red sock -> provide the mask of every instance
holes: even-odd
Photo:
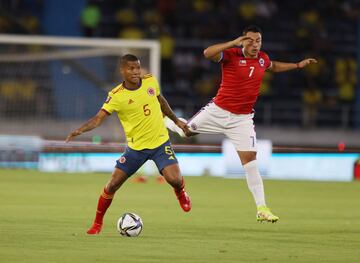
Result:
[[[95,220],[94,219],[94,224],[97,224],[102,225],[103,221],[103,218],[105,214],[113,199],[114,195],[115,194],[111,194],[107,193],[105,188],[99,198],[98,203]]]
[[[175,193],[177,196],[184,190],[185,186],[185,182],[183,176],[182,178],[182,183],[180,188],[178,189],[176,189],[174,188]]]

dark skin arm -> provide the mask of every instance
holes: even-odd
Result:
[[[70,133],[67,137],[65,141],[66,143],[73,139],[75,137],[83,133],[91,130],[99,126],[108,115],[104,110],[100,110],[95,116],[90,119],[79,128]]]
[[[157,98],[160,104],[161,109],[164,115],[171,119],[176,125],[178,121],[180,121],[172,110],[166,99],[160,94]]]
[[[166,116],[174,122],[178,127],[182,129],[187,136],[189,136],[193,135],[191,131],[189,129],[186,123],[178,119],[174,112],[173,112],[166,99],[160,94],[161,95],[157,96],[158,100],[160,104],[161,109],[164,115]]]

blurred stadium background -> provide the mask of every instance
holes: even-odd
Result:
[[[317,58],[319,63],[303,70],[273,75],[269,73],[265,76],[256,108],[255,120],[258,139],[271,141],[274,152],[345,152],[358,153],[360,146],[360,94],[357,80],[359,76],[358,55],[360,34],[359,1],[315,1],[308,0],[287,2],[272,0],[224,1],[212,0],[178,1],[172,0],[142,1],[88,0],[58,1],[24,0],[20,1],[0,1],[0,133],[5,136],[2,140],[4,147],[10,139],[4,135],[39,136],[47,141],[46,152],[63,151],[65,146],[57,141],[64,139],[69,132],[97,112],[106,97],[107,92],[120,82],[116,67],[119,56],[128,52],[136,53],[141,59],[145,71],[153,73],[161,79],[162,92],[178,115],[188,119],[215,95],[220,81],[220,66],[203,58],[202,50],[210,44],[230,40],[240,35],[244,25],[258,24],[263,30],[263,49],[270,54],[272,60],[293,62],[309,56]],[[112,116],[104,125],[82,136],[77,140],[97,143],[124,142],[124,136],[116,118]],[[208,145],[218,146],[219,150],[207,149],[211,152],[220,152],[220,146],[224,138],[220,136],[199,136],[190,140],[183,140],[172,134],[172,141],[179,144]],[[100,152],[105,148],[94,148],[93,151]],[[111,144],[106,151],[115,151]],[[2,161],[10,156],[3,153]],[[352,155],[352,160],[357,160],[357,155]],[[85,144],[78,145],[74,152]],[[16,137],[13,141],[23,141]]]
[[[0,0],[0,262],[170,262],[265,262],[359,262],[360,254],[359,187],[360,177],[360,90],[358,82],[360,74],[360,5],[358,0],[292,0],[70,0]],[[171,134],[182,173],[186,175],[187,189],[193,200],[193,210],[186,214],[181,211],[169,187],[155,176],[143,177],[146,184],[135,183],[139,177],[135,177],[119,191],[106,217],[103,233],[95,238],[86,236],[85,231],[91,222],[99,192],[124,148],[124,136],[116,116],[111,116],[101,127],[82,135],[68,145],[63,142],[67,134],[97,112],[111,89],[121,81],[116,69],[119,57],[125,53],[134,53],[141,58],[144,71],[153,73],[160,78],[163,93],[179,116],[189,118],[215,95],[221,77],[219,65],[203,59],[202,52],[208,45],[237,38],[247,24],[256,24],[263,29],[263,48],[273,60],[294,62],[309,56],[317,58],[319,63],[304,70],[265,76],[256,109],[255,122],[260,148],[258,153],[259,167],[264,178],[282,180],[266,180],[267,203],[281,219],[278,224],[255,224],[255,207],[244,180],[229,180],[221,177],[240,178],[244,175],[234,150],[222,136],[200,136],[186,140]],[[123,212],[135,212],[143,218],[145,229],[137,240],[120,238],[115,229],[115,222]],[[150,163],[139,170],[140,175],[159,174]]]

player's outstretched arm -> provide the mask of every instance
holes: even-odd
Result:
[[[174,122],[178,127],[182,129],[186,136],[190,136],[195,135],[189,129],[186,123],[178,118],[172,110],[166,99],[165,99],[161,94],[157,97],[160,104],[161,109],[164,115],[166,116]]]
[[[67,143],[75,137],[83,133],[91,130],[99,126],[108,115],[104,110],[100,110],[95,116],[90,119],[79,128],[70,133],[67,137],[65,142]]]
[[[288,63],[276,61],[272,61],[272,65],[269,70],[269,71],[274,72],[282,72],[297,69],[301,69],[307,66],[307,65],[317,63],[317,60],[313,58],[308,58],[296,63]]]
[[[172,110],[166,99],[160,94],[161,95],[157,96],[158,100],[160,104],[161,110],[165,116],[166,116],[170,119],[175,123],[177,123],[179,120],[175,114]]]
[[[235,47],[239,47],[243,45],[245,40],[251,39],[249,38],[251,37],[244,36],[240,36],[234,40],[223,43],[217,44],[210,46],[203,51],[205,58],[209,59],[216,62],[219,62],[221,58],[221,52],[229,48]]]

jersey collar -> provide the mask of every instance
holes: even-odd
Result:
[[[240,56],[245,57],[243,58],[254,59],[259,58],[259,53],[258,53],[256,58],[254,58],[246,57],[244,51],[244,47],[240,48],[242,49],[239,49]]]
[[[122,82],[122,86],[127,90],[132,91],[134,91],[140,88],[142,84],[142,78],[140,78],[140,80],[136,89],[130,89],[126,87],[125,82],[125,81]]]

